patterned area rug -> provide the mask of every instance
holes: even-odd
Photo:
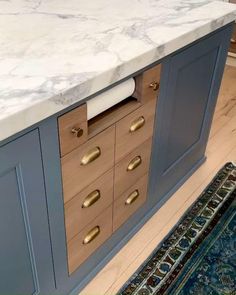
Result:
[[[147,295],[151,294],[190,295],[236,295],[236,184],[236,167],[231,163],[227,163],[220,171],[201,195],[164,240],[122,288],[117,294],[124,295],[132,294]]]

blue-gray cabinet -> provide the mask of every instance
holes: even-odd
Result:
[[[144,223],[150,216],[156,212],[163,202],[203,160],[211,123],[222,76],[232,29],[230,25],[218,31],[165,58],[162,62],[161,87],[158,99],[153,138],[152,152],[147,201],[116,231],[74,272],[70,276],[68,272],[63,199],[57,118],[58,114],[31,128],[19,137],[0,144],[0,295],[27,295],[31,294],[50,295],[69,294],[73,290],[76,295],[81,289],[132,236]]]
[[[213,115],[225,63],[231,32],[231,27],[200,41],[180,52],[171,56],[169,60],[164,64],[163,71],[163,81],[160,98],[159,98],[154,155],[155,166],[152,171],[155,185],[155,194],[154,201],[156,202],[164,196],[180,181],[186,176],[197,163],[204,160],[204,155]]]
[[[0,294],[9,295],[51,294],[55,287],[48,221],[41,155],[39,137],[37,131],[33,131],[11,142],[0,148],[0,238]]]

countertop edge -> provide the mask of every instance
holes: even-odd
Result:
[[[159,52],[159,46],[151,49],[140,56],[136,56],[123,64],[115,67],[106,72],[101,73],[97,77],[92,79],[92,81],[88,80],[83,83],[54,96],[46,98],[44,100],[36,102],[4,118],[0,119],[1,130],[0,135],[0,143],[5,140],[29,127],[34,125],[45,119],[50,117],[67,108],[104,89],[121,80],[169,55],[207,35],[234,21],[236,17],[236,7],[235,10],[225,14],[218,18],[209,20],[195,28],[191,30],[191,27],[185,32],[174,39],[172,39],[165,43],[165,48],[164,52]],[[110,77],[114,76],[112,83],[105,77]],[[122,66],[122,72],[121,70],[117,76],[116,73]],[[198,9],[198,10],[202,10],[205,6]],[[197,9],[196,10],[192,13],[198,13]],[[226,4],[232,6],[234,4]],[[160,47],[164,45],[161,43]]]

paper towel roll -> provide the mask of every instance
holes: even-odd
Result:
[[[135,82],[133,78],[131,78],[114,87],[104,92],[88,101],[87,102],[87,116],[88,120],[92,118],[106,110],[132,95],[134,91],[135,87]]]

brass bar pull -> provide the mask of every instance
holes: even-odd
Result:
[[[232,38],[231,38],[230,42],[232,43],[230,44],[236,44],[236,39]]]
[[[132,192],[128,197],[125,202],[125,205],[131,205],[134,201],[135,203],[135,201],[139,196],[139,192],[140,191],[136,190]]]
[[[142,116],[140,117],[134,121],[132,123],[130,127],[130,132],[134,132],[144,126],[145,122],[145,118]]]
[[[149,87],[153,89],[153,91],[157,91],[159,88],[159,83],[155,81],[151,83],[150,82]]]
[[[83,241],[84,246],[85,245],[88,244],[94,240],[100,233],[100,228],[101,227],[97,226],[95,227],[89,231],[87,235],[85,237]]]
[[[98,190],[96,190],[92,192],[84,199],[82,206],[82,208],[87,208],[91,206],[99,200],[101,196],[100,193],[100,191]]]
[[[86,165],[92,162],[98,158],[101,154],[101,151],[99,147],[94,147],[96,148],[91,149],[89,152],[84,155],[81,161],[81,165],[85,166]]]
[[[77,137],[81,137],[83,134],[83,129],[79,128],[74,128],[71,130],[72,134],[73,134]]]
[[[129,164],[128,163],[127,171],[131,171],[137,168],[142,162],[142,158],[140,156],[136,156],[135,158],[131,160]]]

